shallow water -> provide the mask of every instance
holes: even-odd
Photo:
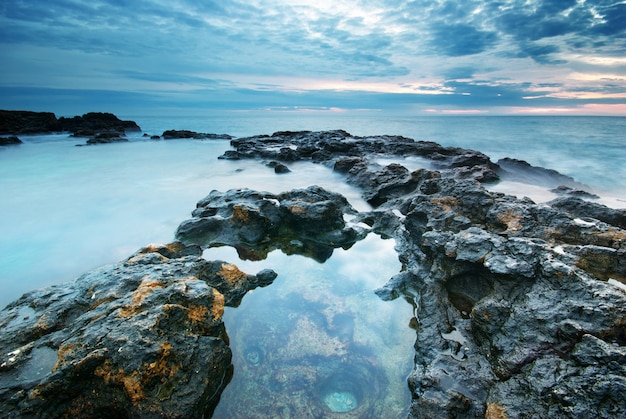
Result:
[[[332,413],[344,413],[348,417],[406,417],[411,399],[406,380],[412,368],[414,335],[408,330],[413,308],[403,299],[387,302],[380,300],[373,290],[383,285],[401,269],[392,240],[384,240],[371,234],[348,250],[337,249],[329,260],[322,264],[301,256],[286,256],[277,251],[271,253],[267,260],[258,262],[242,261],[237,263],[243,271],[256,272],[265,267],[272,267],[279,274],[274,283],[266,288],[256,290],[246,295],[238,308],[226,308],[224,319],[233,354],[234,377],[225,390],[214,414],[214,418],[257,417],[324,417]],[[215,248],[205,251],[204,257],[210,259],[236,260],[236,251],[231,248]]]
[[[292,165],[292,174],[279,176],[261,162],[247,161],[236,162],[216,159],[229,147],[228,141],[137,141],[99,146],[74,147],[85,140],[68,139],[66,135],[51,138],[33,137],[25,139],[25,144],[0,150],[0,265],[0,308],[28,291],[70,280],[95,267],[121,260],[149,243],[166,243],[172,241],[177,226],[190,215],[197,202],[215,188],[224,191],[233,188],[247,187],[275,193],[316,184],[333,189],[343,194],[362,210],[367,205],[360,200],[358,192],[341,182],[339,177],[326,167],[307,163]]]

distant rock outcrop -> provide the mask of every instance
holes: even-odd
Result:
[[[20,144],[23,142],[16,136],[9,136],[7,137],[0,137],[0,146],[13,145]]]
[[[233,137],[227,134],[200,133],[194,131],[184,130],[168,130],[163,132],[162,136],[164,140],[179,139],[214,139],[229,140],[233,138]]]
[[[58,121],[56,117],[53,113],[47,112],[15,111],[0,110],[0,133],[9,134],[25,134],[48,133],[60,131]]]
[[[99,133],[106,132],[115,132],[122,134],[131,131],[141,131],[140,127],[133,121],[125,121],[121,120],[116,116],[110,113],[105,113],[93,112],[71,118],[62,117],[58,119],[53,113],[47,112],[13,111],[0,110],[0,133],[17,134],[42,134],[60,132],[69,132],[75,136],[88,137],[92,137]]]

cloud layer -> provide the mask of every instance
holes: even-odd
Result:
[[[163,106],[249,109],[298,106],[302,107],[381,108],[404,109],[408,111],[470,109],[500,111],[527,109],[591,109],[623,110],[626,99],[626,1],[590,0],[480,0],[348,1],[260,0],[244,1],[144,0],[2,0],[0,7],[0,55],[3,65],[0,83],[0,107],[8,108],[27,106],[38,94],[58,100],[72,96],[86,102],[99,95],[114,100]]]

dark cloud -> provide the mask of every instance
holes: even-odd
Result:
[[[453,56],[461,56],[478,54],[495,45],[497,40],[497,36],[494,32],[482,31],[475,28],[473,26],[461,24],[456,25],[440,24],[433,27],[433,38],[431,42],[432,48],[436,51],[444,55]]]

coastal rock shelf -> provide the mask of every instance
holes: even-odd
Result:
[[[223,159],[258,159],[288,165],[296,161],[312,161],[332,168],[359,189],[372,210],[356,212],[341,195],[316,187],[275,194],[248,190],[214,191],[199,202],[191,217],[177,228],[177,243],[146,247],[123,262],[85,274],[72,283],[27,294],[0,312],[0,415],[4,417],[50,417],[99,415],[189,417],[210,415],[231,375],[231,351],[221,315],[224,305],[237,306],[248,289],[270,285],[277,274],[268,270],[249,276],[230,263],[201,259],[204,248],[227,245],[236,248],[241,259],[260,259],[273,249],[305,255],[322,262],[338,247],[347,248],[371,232],[394,239],[403,270],[375,292],[384,300],[405,298],[415,306],[412,332],[415,336],[415,366],[407,381],[412,394],[409,417],[506,418],[529,417],[624,417],[626,413],[626,211],[611,209],[583,198],[593,198],[582,184],[558,173],[508,158],[495,163],[482,153],[394,136],[355,137],[344,131],[309,132],[305,131],[235,139]],[[317,387],[327,417],[368,417],[371,401],[361,388],[337,387],[330,380]],[[565,191],[565,195],[543,205],[488,190],[484,184],[508,178]],[[252,368],[263,362],[263,353],[250,342],[246,357]],[[328,364],[328,375],[339,374],[338,382],[351,373]],[[408,159],[419,159],[421,167],[410,171],[406,166]],[[360,375],[369,377],[365,361],[359,361]],[[298,176],[295,166],[285,176]]]

